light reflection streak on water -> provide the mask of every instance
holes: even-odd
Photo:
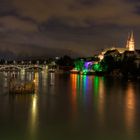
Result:
[[[49,73],[50,77],[49,83],[50,89],[50,91],[49,91],[51,95],[55,94],[54,89],[55,91],[55,73]]]
[[[100,123],[103,124],[104,122],[105,117],[104,119],[105,115],[104,117],[105,113],[104,115],[105,101],[105,90],[103,77],[102,77],[100,78],[99,79],[99,84],[96,85],[99,85],[99,91],[98,95],[99,93],[98,103],[98,107],[99,115]]]
[[[71,74],[72,90],[72,115],[73,113],[75,117],[75,115],[77,110],[77,103],[76,99],[77,95],[77,75],[75,74]]]
[[[96,108],[98,104],[98,100],[99,88],[99,77],[95,76],[93,80],[93,86],[94,90],[93,88],[94,96],[93,94],[94,101],[94,105]]]
[[[42,72],[42,81],[44,89],[45,90],[47,83],[47,71],[45,70],[43,71]]]
[[[20,78],[23,82],[25,79],[25,70],[23,68],[20,73]]]
[[[94,94],[97,98],[99,91],[99,77],[95,76],[94,79]]]
[[[39,73],[35,73],[34,77],[35,83],[35,94],[32,96],[31,101],[31,110],[29,116],[29,126],[30,130],[29,128],[30,132],[30,135],[31,139],[35,139],[37,134],[37,124],[38,110],[37,108],[38,96],[37,97],[38,92],[39,78]]]
[[[82,76],[79,76],[80,82],[79,80],[80,84],[80,88],[79,86],[80,93],[80,97],[83,93],[83,81],[82,83],[83,79]]]
[[[105,119],[105,99],[106,101],[105,96],[105,90],[104,77],[101,77],[95,76],[93,80],[93,86],[94,90],[93,88],[94,94],[93,96],[94,100],[94,107],[97,108],[98,113],[99,125],[102,125],[100,126],[104,125]]]
[[[30,123],[31,132],[31,136],[34,136],[36,132],[37,118],[37,99],[36,95],[33,95],[32,98],[31,111],[31,116],[30,117],[31,121],[30,119],[31,123],[30,121],[31,125]]]
[[[84,99],[85,106],[87,106],[91,107],[91,103],[93,99],[92,100],[93,94],[92,95],[93,83],[93,77],[91,76],[84,75],[83,78],[83,92],[82,90]]]
[[[85,98],[86,94],[87,83],[88,85],[87,80],[87,76],[85,75],[81,76],[83,77],[83,86],[84,84],[83,89],[84,96]]]
[[[4,81],[3,86],[4,84],[4,90],[6,87],[7,89],[9,85],[8,84],[8,73],[6,72],[3,73],[4,77]]]
[[[39,93],[38,92],[39,79],[39,73],[37,71],[34,75],[35,88],[35,94]]]
[[[50,73],[50,85],[54,85],[55,83],[55,73]]]
[[[80,92],[80,75],[77,75],[77,93],[79,96]]]
[[[126,95],[125,106],[125,113],[126,127],[128,129],[129,133],[133,131],[131,130],[134,130],[135,123],[134,125],[135,121],[135,114],[136,100],[134,88],[132,84],[133,83],[128,83],[128,87],[126,91]]]
[[[48,74],[46,70],[43,70],[42,73],[42,77],[41,75],[42,79],[42,92],[45,93],[47,92],[48,86],[47,82],[48,80]],[[44,100],[46,100],[45,96],[43,99]]]
[[[87,95],[86,90],[88,85],[87,84],[87,76],[85,75],[81,75],[81,77],[80,81],[81,85],[82,97],[84,99],[82,99],[86,105],[86,93]]]

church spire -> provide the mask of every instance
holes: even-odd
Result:
[[[130,41],[134,41],[134,37],[133,32],[132,30],[130,36]]]
[[[128,36],[128,38],[126,48],[130,51],[134,51],[135,49],[135,44],[133,30],[130,34],[130,36]]]

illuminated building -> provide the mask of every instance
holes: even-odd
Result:
[[[116,50],[121,54],[122,54],[126,51],[135,51],[135,44],[133,32],[132,31],[128,37],[126,47],[124,48],[113,47],[104,49],[98,56],[98,57],[100,60],[100,61],[104,59],[104,53],[105,55],[108,51],[112,51]]]
[[[135,51],[135,44],[133,32],[132,31],[129,37],[128,35],[128,38],[126,46],[127,50],[131,51]]]

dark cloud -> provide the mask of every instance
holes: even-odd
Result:
[[[136,6],[134,11],[136,15],[137,14],[140,15],[140,6]]]
[[[75,0],[75,3],[73,3],[74,8],[75,7],[79,5],[79,6],[90,7],[96,6],[98,4],[103,0]]]
[[[8,51],[7,55],[19,55],[23,51],[25,56],[25,54],[34,56],[37,55],[43,56],[48,55],[72,54],[76,56],[85,56],[92,55],[103,48],[109,47],[115,45],[120,47],[124,47],[126,42],[127,37],[127,33],[133,28],[136,33],[136,44],[140,43],[138,39],[140,29],[139,24],[140,26],[140,4],[139,0],[78,0],[58,0],[39,0],[0,0],[0,47],[1,45],[0,51],[6,52],[6,50]],[[137,44],[137,49],[139,47]]]
[[[21,19],[14,16],[5,16],[3,17],[4,16],[0,17],[0,27],[1,31],[5,32],[9,31],[13,31],[18,32],[18,31],[27,32],[32,32],[37,31],[37,28],[36,24],[31,21],[27,19]]]
[[[140,1],[138,0],[124,0],[125,2],[136,3],[140,3]]]
[[[96,5],[98,1],[96,0],[78,0],[81,4],[90,6],[94,4],[95,5]]]
[[[12,1],[8,0],[0,0],[0,16],[3,16],[12,15],[16,14],[16,10],[14,6],[12,5]]]

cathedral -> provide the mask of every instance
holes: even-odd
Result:
[[[127,44],[126,45],[126,49],[130,51],[135,51],[135,45],[133,32],[131,32],[131,33],[128,37]]]
[[[133,32],[131,32],[128,36],[128,38],[126,43],[126,47],[122,48],[115,47],[109,48],[104,49],[101,53],[101,54],[98,55],[98,56],[100,59],[101,61],[104,57],[104,55],[107,51],[111,51],[116,50],[120,53],[124,53],[126,51],[135,51],[135,44]]]

